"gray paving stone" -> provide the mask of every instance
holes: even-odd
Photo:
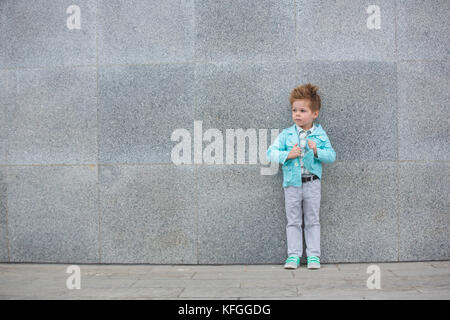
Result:
[[[348,271],[353,272],[365,273],[368,267],[372,265],[376,265],[383,269],[382,266],[391,265],[387,263],[382,263],[376,262],[378,263],[341,263],[337,264],[337,268],[338,268],[340,272],[344,272]],[[396,264],[398,263],[394,263],[392,264]]]
[[[416,289],[425,295],[431,295],[435,296],[440,299],[450,299],[450,285],[447,283],[446,285],[442,286],[419,287],[416,287]]]
[[[375,261],[379,262],[397,260],[398,251],[397,198],[397,165],[392,162],[361,162],[357,161],[347,162],[340,161],[332,164],[325,168],[322,189],[320,218],[321,222],[321,261],[328,262],[370,262]]]
[[[25,298],[31,298],[35,297],[39,298],[51,296],[57,297],[63,295],[64,291],[68,290],[67,288],[62,286],[60,287],[40,287],[13,285],[9,286],[0,288],[0,295],[6,296],[10,296],[14,297],[19,296]]]
[[[429,264],[433,267],[439,269],[445,269],[450,267],[450,262],[446,261],[430,261]]]
[[[420,291],[422,289],[427,289],[433,288],[441,290],[445,288],[450,289],[450,271],[445,274],[441,274],[427,275],[425,276],[420,274],[416,274],[416,272],[409,272],[407,276],[397,276],[396,278],[389,282],[389,285],[393,287],[395,286],[405,284],[403,285],[411,284],[415,288]]]
[[[10,253],[10,261],[15,262],[61,262],[68,263],[91,262],[99,262],[98,222],[97,197],[97,168],[93,166],[15,166],[8,168],[8,222]]]
[[[147,279],[140,279],[131,285],[133,288],[160,287],[240,287],[241,283],[240,280],[220,279],[204,279],[206,280],[198,279]]]
[[[6,0],[0,2],[0,9],[2,13],[0,21],[0,29],[2,33],[0,52],[0,68],[24,68],[96,64],[96,0],[81,0],[76,3],[80,10],[80,29],[72,29],[67,28],[67,21],[75,12],[66,13],[72,3],[53,0],[28,1],[24,0]]]
[[[353,287],[335,288],[326,287],[322,288],[313,288],[298,288],[299,295],[304,299],[313,299],[321,297],[323,299],[340,299],[337,297],[341,296],[354,299],[362,299],[364,294],[369,290],[367,288],[357,289]]]
[[[399,208],[399,236],[400,240],[399,249],[399,260],[403,261],[408,260],[423,260],[446,259],[450,258],[450,248],[448,244],[448,236],[450,233],[450,217],[449,213],[450,203],[448,196],[450,191],[448,182],[450,178],[450,167],[448,163],[436,162],[425,163],[421,162],[401,162],[399,165],[399,183],[398,187],[400,195]]]
[[[300,289],[300,293],[303,290],[321,288],[340,288],[348,286],[348,281],[341,277],[329,278],[328,276],[327,278],[319,277],[315,279],[308,278],[304,279],[295,278],[291,279],[286,278],[274,279],[269,276],[268,275],[267,279],[245,279],[241,280],[241,287],[244,288],[273,287],[288,286],[286,287],[294,286]]]
[[[274,2],[266,0],[258,0],[226,2],[215,0],[206,2],[196,0],[195,4],[196,38],[195,42],[196,48],[196,59],[202,61],[234,61],[291,60],[295,58],[295,13],[292,1],[285,0]]]
[[[368,300],[421,300],[427,298],[423,294],[414,289],[401,291],[386,292],[381,290],[374,289],[369,292],[365,292],[361,294],[363,294],[363,299]]]
[[[40,277],[58,277],[60,276],[67,277],[66,271],[70,264],[65,265],[63,264],[50,264],[28,263],[5,263],[0,265],[0,277],[4,277],[11,276],[13,277],[18,276],[23,276],[25,271],[27,276]]]
[[[267,279],[268,276],[273,279],[292,279],[293,275],[289,271],[285,272],[274,272],[270,273],[264,272],[242,272],[218,271],[214,271],[216,272],[211,272],[195,273],[192,279],[227,279],[231,280],[246,279]]]
[[[7,294],[16,295],[20,294],[25,295],[40,295],[41,291],[45,295],[49,293],[55,293],[59,292],[63,293],[64,291],[69,290],[66,283],[68,275],[66,275],[66,278],[60,279],[55,278],[51,279],[32,278],[26,277],[28,279],[23,279],[12,281],[2,281],[0,278],[0,283],[3,289],[1,291],[2,294]],[[118,288],[123,288],[130,287],[124,284],[124,281],[116,281],[113,285],[110,281],[109,286],[103,286],[98,282],[86,281],[82,276],[81,281],[81,288],[88,288],[92,287],[109,288],[113,287]],[[133,280],[128,280],[129,283]]]
[[[283,270],[284,271],[283,267],[284,263],[281,263],[277,265],[269,264],[249,264],[245,265],[239,264],[229,264],[191,265],[173,265],[169,266],[165,265],[157,266],[152,266],[152,270],[168,270],[168,266],[172,270],[182,271],[201,272],[215,271],[219,268],[224,268],[228,271],[248,272],[257,271],[262,271],[275,272]],[[324,265],[324,269],[333,269],[332,265]]]
[[[171,156],[172,149],[178,142],[171,141],[172,133],[177,129],[185,129],[190,131],[193,140],[193,129],[194,87],[190,84],[194,83],[194,64],[157,64],[153,65],[99,66],[98,72],[99,156],[99,163],[172,163]]]
[[[450,276],[450,270],[446,269],[439,269],[429,270],[422,268],[417,267],[419,268],[407,270],[409,269],[401,269],[389,270],[391,273],[395,275],[400,277],[404,276],[419,277],[417,278],[427,277],[442,276],[446,276],[444,275]]]
[[[80,266],[81,270],[81,273],[83,276],[95,278],[98,277],[117,278],[117,279],[125,277],[129,277],[131,276],[137,279],[140,275],[146,274],[152,271],[151,267],[145,268],[140,268],[135,265],[131,266],[133,267],[127,266],[118,266],[115,268],[108,267],[104,269],[100,266],[98,266],[94,269],[95,268],[86,268],[86,266]]]
[[[339,293],[330,294],[319,296],[305,296],[301,295],[298,297],[294,299],[296,300],[362,300],[363,298],[353,294],[348,294],[342,295],[344,294],[337,292]],[[272,299],[270,298],[265,298],[268,299]]]
[[[297,19],[298,51],[297,58],[301,60],[366,60],[390,61],[395,60],[395,1],[383,0],[376,3],[380,10],[380,29],[369,29],[366,22],[372,14],[367,13],[370,4],[364,0],[350,1],[334,1],[320,0],[316,1],[296,0]]]
[[[195,274],[195,272],[181,272],[161,271],[154,271],[141,275],[137,278],[141,280],[152,279],[192,279]]]
[[[218,287],[204,287],[200,288],[196,287],[189,287],[184,289],[180,296],[181,297],[211,297],[209,296],[218,297],[248,297],[250,296],[255,297],[262,296],[260,297],[274,296],[285,297],[293,296],[297,296],[297,289],[293,286],[282,286],[278,287],[266,287],[244,288],[240,288],[232,287],[228,288]]]
[[[300,300],[303,298],[300,296],[279,296],[275,297],[271,296],[267,297],[251,296],[249,297],[240,297],[237,299],[242,300]]]
[[[443,295],[432,293],[422,293],[420,297],[421,300],[448,300],[450,299],[449,295]]]
[[[294,278],[298,280],[301,284],[303,280],[304,281],[319,281],[323,279],[326,279],[330,281],[338,281],[339,279],[350,280],[364,280],[370,275],[366,273],[366,269],[359,271],[351,271],[325,272],[325,273],[320,270],[313,270],[306,269],[302,270],[297,270],[293,272]]]
[[[398,59],[430,59],[437,60],[448,59],[450,55],[447,44],[450,43],[450,29],[445,27],[450,13],[450,3],[445,0],[430,1],[410,0],[399,0],[397,5],[398,9],[397,18]]]
[[[61,300],[60,296],[57,293],[53,295],[42,295],[37,297],[35,296],[12,295],[4,295],[6,296],[0,295],[0,300]]]
[[[99,64],[142,64],[158,62],[172,62],[189,61],[193,59],[194,53],[195,28],[194,23],[194,2],[170,0],[164,1],[152,0],[133,2],[126,2],[115,0],[99,0],[98,5],[98,54]]]
[[[380,267],[381,270],[403,270],[407,271],[420,269],[423,272],[432,272],[436,271],[436,267],[431,264],[433,263],[426,261],[420,261],[408,262],[402,261],[404,262],[396,262],[378,263],[375,264]],[[341,270],[345,268],[345,267],[350,268],[358,268],[361,264],[338,264]],[[438,262],[437,265],[440,266],[442,262]],[[368,267],[371,264],[367,264]]]
[[[384,292],[393,291],[407,291],[415,289],[416,282],[407,280],[391,275],[387,275],[382,273],[380,277],[380,289],[378,290],[383,290]],[[367,285],[367,280],[370,274],[366,274],[368,275],[364,278],[356,280],[346,280],[348,286],[357,290],[361,290],[365,289],[368,290]]]
[[[118,299],[123,300],[240,300],[240,298],[238,297],[196,297],[192,298],[188,297],[181,297],[183,298],[177,297],[150,297],[146,296],[148,297],[141,297],[133,298],[135,297],[127,298],[129,297],[112,298],[112,300]]]
[[[298,299],[447,299],[450,293],[448,269],[448,261],[435,261],[433,266],[428,262],[414,262],[386,263],[382,264],[381,289],[369,290],[366,285],[368,275],[364,273],[367,264],[339,264],[340,270],[328,270],[321,274],[326,269],[288,271],[284,273],[274,271],[270,269],[251,272],[241,271],[226,265],[215,266],[215,272],[209,271],[194,273],[190,272],[190,278],[183,278],[179,275],[187,275],[188,271],[176,271],[176,265],[168,265],[172,271],[164,272],[160,269],[145,273],[145,278],[138,272],[145,270],[149,266],[137,265],[112,265],[104,266],[106,270],[99,276],[89,275],[81,275],[81,290],[70,290],[66,288],[66,278],[61,276],[65,265],[41,264],[0,264],[0,299],[136,299],[229,299]],[[129,269],[129,278],[111,278],[108,274],[108,270],[115,269],[125,272],[125,268]],[[81,270],[92,272],[102,270],[102,265],[95,265],[89,270],[82,265]],[[390,265],[394,271],[404,275],[400,276],[390,272],[386,275],[385,265]],[[20,278],[4,277],[9,274],[22,276]],[[15,273],[6,270],[15,265]],[[437,270],[435,274],[429,274],[429,269]],[[279,277],[280,273],[289,277]]]
[[[76,68],[65,67],[53,69],[27,69],[17,70],[17,103],[8,109],[9,126],[8,149],[8,164],[92,164],[97,162],[97,142],[96,71],[94,67],[80,67]]]
[[[101,224],[100,228],[101,250],[101,262],[112,263],[158,263],[163,264],[174,263],[197,263],[196,246],[197,234],[196,199],[197,190],[190,182],[194,180],[194,166],[159,165],[155,166],[100,165],[100,196]]]
[[[450,85],[450,62],[411,61],[398,63],[398,95],[399,145],[399,160],[418,160],[423,161],[432,160],[448,161],[450,157],[448,145],[449,138],[448,129],[448,107],[450,103],[450,94],[448,89]]]
[[[398,159],[397,130],[397,72],[396,64],[392,62],[339,61],[335,62],[313,61],[298,62],[298,83],[310,83],[320,84],[318,93],[322,96],[322,106],[317,121],[325,130],[336,153],[336,161],[342,161],[368,160],[375,161],[394,161]]]
[[[170,297],[177,297],[183,289],[181,288],[131,288],[116,290],[118,289],[96,288],[85,288],[87,289],[80,288],[82,289],[67,290],[59,299],[107,299],[140,298],[144,298],[157,297],[161,298]]]
[[[422,294],[414,289],[394,291],[388,291],[381,289],[373,289],[371,290],[366,288],[360,289],[351,288],[353,289],[321,289],[311,290],[307,292],[301,292],[301,297],[305,299],[310,299],[339,300],[341,296],[343,300],[344,299],[372,300],[381,299],[386,299],[390,300],[392,299],[396,300],[401,299],[421,299]]]
[[[109,278],[101,278],[95,277],[97,278],[85,277],[81,276],[80,285],[82,289],[98,289],[96,288],[103,289],[101,288],[119,290],[130,288],[137,280],[130,277],[125,279]],[[55,284],[56,285],[60,285],[65,288],[66,286],[66,280]],[[45,281],[34,281],[33,284],[43,284]]]

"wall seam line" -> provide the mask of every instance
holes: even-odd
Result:
[[[97,199],[96,204],[97,202],[98,224],[98,260],[101,264],[101,221],[100,190],[99,153],[99,99],[98,80],[99,66],[98,59],[99,61],[98,54],[98,0],[96,2],[95,25],[97,26],[95,27],[96,41],[96,108],[97,140],[97,162],[96,166],[97,170],[97,184],[96,182],[97,190]]]
[[[197,32],[196,15],[196,1],[193,1],[192,19],[193,27],[193,46],[194,68],[194,97],[193,118],[195,123],[195,118],[197,113],[197,109],[198,81],[197,71],[198,71],[197,52],[196,43]],[[198,179],[198,170],[196,165],[194,165],[194,174],[195,196],[195,225],[196,231],[195,254],[195,262],[198,266],[199,262],[199,210]]]
[[[395,53],[396,77],[396,110],[397,132],[397,152],[396,175],[396,206],[397,228],[397,261],[400,261],[400,225],[399,227],[400,219],[400,215],[401,205],[399,205],[400,201],[399,179],[400,161],[400,150],[399,127],[400,120],[399,113],[400,104],[399,93],[399,78],[398,55],[397,30],[398,24],[397,19],[398,9],[397,5],[399,1],[395,1],[394,4],[394,41],[395,45],[394,49]]]

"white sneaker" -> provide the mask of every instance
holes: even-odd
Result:
[[[307,257],[307,268],[310,269],[320,269],[320,258],[315,256],[309,256],[311,257]]]
[[[284,267],[286,269],[296,269],[299,267],[300,263],[300,257],[295,255],[290,255],[286,260]]]

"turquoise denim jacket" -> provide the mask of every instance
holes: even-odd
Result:
[[[290,151],[295,144],[300,145],[299,137],[294,124],[294,125],[283,130],[268,149],[266,153],[267,160],[271,162],[277,162],[282,164],[283,178],[283,187],[294,186],[302,186],[301,175],[301,169],[299,156],[293,159],[286,159]],[[307,139],[316,142],[317,152],[317,157],[314,156],[314,151],[306,144],[304,157],[303,158],[303,164],[307,170],[321,179],[322,175],[322,163],[330,163],[334,162],[336,158],[336,154],[332,146],[328,137],[320,124],[316,124],[317,127],[308,135]]]

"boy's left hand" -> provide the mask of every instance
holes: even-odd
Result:
[[[317,154],[317,150],[316,143],[313,141],[308,139],[307,142],[310,149],[312,149],[315,155]]]

